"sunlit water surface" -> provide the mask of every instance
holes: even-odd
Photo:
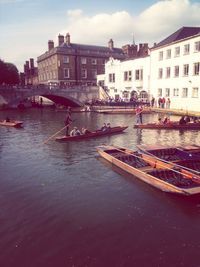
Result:
[[[15,266],[26,267],[108,267],[128,267],[185,266],[196,267],[200,266],[200,197],[185,198],[172,195],[160,191],[132,177],[121,172],[98,157],[95,147],[102,144],[113,144],[135,149],[137,144],[152,144],[175,145],[192,143],[199,144],[200,135],[198,131],[137,130],[132,128],[135,121],[134,115],[111,115],[91,113],[82,114],[73,112],[74,125],[79,127],[86,126],[90,129],[97,129],[105,122],[109,122],[113,125],[128,125],[127,133],[77,142],[61,143],[51,140],[44,145],[44,141],[64,126],[65,113],[47,109],[29,110],[23,112],[9,111],[0,113],[0,120],[7,116],[24,121],[24,129],[0,127],[0,266],[5,267]],[[157,120],[157,114],[143,116],[145,122]]]

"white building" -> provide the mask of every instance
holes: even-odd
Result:
[[[115,99],[121,98],[124,100],[129,100],[135,93],[140,98],[146,97],[145,92],[149,93],[149,100],[153,97],[157,100],[160,98],[170,98],[171,102],[171,108],[195,111],[200,111],[200,27],[183,27],[160,42],[150,49],[150,56],[140,57],[124,61],[110,59],[105,66],[105,75],[99,75],[97,79],[98,83],[103,84],[107,88],[109,96]]]
[[[170,98],[171,102],[171,108],[195,111],[200,111],[200,40],[200,27],[183,27],[153,47],[150,52],[150,89],[151,95],[158,99],[159,97]]]
[[[149,85],[150,63],[150,56],[145,56],[147,57],[143,57],[122,61],[111,58],[105,65],[105,75],[98,75],[97,82],[105,86],[110,97],[116,100],[119,99],[126,101],[129,101],[131,97],[136,97],[141,99],[147,99],[149,94]]]

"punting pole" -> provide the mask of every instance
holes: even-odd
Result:
[[[42,143],[45,144],[51,139],[57,135],[59,133],[65,129],[68,125],[67,125],[60,130],[51,136]]]

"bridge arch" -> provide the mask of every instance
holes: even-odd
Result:
[[[60,104],[66,106],[76,107],[80,107],[84,105],[76,99],[73,98],[68,96],[69,97],[65,97],[57,95],[46,94],[42,94],[41,96],[46,98],[50,100],[56,104]]]

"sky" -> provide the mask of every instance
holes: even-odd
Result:
[[[19,71],[23,71],[23,66],[26,60],[33,58],[37,67],[37,57],[48,51],[48,40],[53,40],[56,47],[58,42],[58,35],[63,34],[70,33],[72,43],[76,43],[107,46],[109,39],[113,39],[115,47],[121,48],[124,44],[132,44],[133,40],[137,44],[145,42],[151,47],[155,42],[159,42],[183,26],[191,26],[200,27],[200,0],[103,0],[99,1],[93,0],[0,0],[0,59],[15,64]]]

